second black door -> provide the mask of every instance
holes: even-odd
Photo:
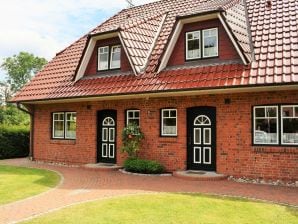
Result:
[[[116,140],[117,122],[116,124],[117,118],[117,111],[115,110],[104,110],[98,112],[98,134],[97,139],[98,137],[97,148],[97,162],[110,163],[116,164]]]

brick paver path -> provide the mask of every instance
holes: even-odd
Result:
[[[99,199],[124,195],[151,192],[198,192],[202,193],[226,195],[253,198],[294,205],[298,207],[298,188],[237,183],[235,182],[226,180],[222,181],[193,181],[178,179],[174,177],[162,177],[136,176],[124,174],[117,171],[107,171],[91,170],[82,168],[58,166],[43,164],[38,164],[25,159],[15,159],[11,160],[0,161],[0,164],[23,166],[50,169],[58,172],[63,175],[64,179],[61,185],[50,191],[34,197],[6,205],[0,207],[0,223],[14,223],[27,218],[72,204],[89,200]]]

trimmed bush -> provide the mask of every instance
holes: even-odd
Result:
[[[29,155],[29,151],[30,133],[29,128],[24,126],[11,126],[1,125],[0,128],[0,159],[16,158],[21,157],[25,157]]]
[[[125,170],[130,172],[148,174],[160,174],[164,172],[164,168],[161,164],[156,161],[147,160],[143,160],[134,158],[130,158],[125,161],[124,166]]]

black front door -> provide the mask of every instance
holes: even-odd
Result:
[[[216,171],[216,108],[212,107],[195,107],[193,108],[188,108],[187,111],[187,168],[191,170],[195,170]]]
[[[116,163],[116,133],[117,127],[116,123],[117,119],[117,111],[115,110],[104,110],[98,112],[98,134],[97,139],[98,137],[97,144],[97,162],[110,163]]]

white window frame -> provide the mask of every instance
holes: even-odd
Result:
[[[294,145],[292,146],[298,145],[298,143],[284,143],[283,140],[284,140],[283,137],[283,119],[292,119],[290,118],[294,119],[292,118],[296,119],[294,118],[298,119],[298,116],[295,115],[295,107],[298,107],[298,105],[292,104],[294,105],[282,105],[280,111],[281,109],[281,120],[280,118],[281,122],[280,120],[281,124],[281,131],[280,129],[281,135],[280,134],[281,138],[281,144],[284,145]],[[293,107],[293,117],[284,117],[283,114],[283,108],[287,108],[285,107]]]
[[[109,69],[109,62],[110,58],[109,57],[110,51],[110,47],[108,46],[104,46],[102,47],[98,47],[98,56],[97,61],[98,59],[97,66],[98,64],[97,68],[98,66],[97,70],[100,71],[104,71]],[[104,54],[103,53],[101,53],[100,54],[100,49],[108,49],[107,52],[108,56],[107,54],[107,67],[105,68],[100,68],[100,55]],[[105,52],[104,55],[105,54],[106,54]]]
[[[202,32],[202,44],[203,58],[204,58],[218,57],[219,51],[218,53],[219,49],[219,45],[218,47],[219,43],[218,30],[218,28],[211,28],[209,29],[203,29]],[[206,31],[210,31],[212,30],[216,30],[216,34],[217,42],[216,49],[217,53],[216,55],[206,56],[205,55],[205,46],[204,48],[205,44],[204,42],[205,38],[205,35],[204,35]]]
[[[139,121],[139,127],[140,125],[140,110],[134,109],[136,110],[127,110],[126,113],[126,125],[128,125],[129,124],[129,120],[132,119],[138,119]],[[139,117],[137,117],[135,116],[135,112],[139,112]],[[133,117],[129,117],[129,113],[130,113],[133,112]]]
[[[274,105],[269,105],[267,106],[254,106],[253,109],[253,143],[256,145],[279,145],[279,110],[278,106]],[[276,118],[277,123],[276,126],[277,124],[276,130],[277,128],[277,142],[275,143],[257,143],[255,142],[256,126],[256,109],[258,109],[259,108],[265,108],[265,112],[267,108],[276,108],[276,117],[267,117],[265,113],[265,116],[266,117],[257,117],[260,119],[272,118]]]
[[[56,112],[52,114],[52,138],[55,139],[64,139],[65,135],[65,113],[63,112]],[[55,136],[55,121],[60,121],[60,122],[62,121],[63,123],[63,137]],[[63,116],[63,120],[59,120],[55,120],[55,115],[60,115],[62,114]]]
[[[69,140],[74,140],[77,138],[71,138],[66,136],[67,128],[66,129],[67,123],[67,114],[73,113],[76,114],[76,112],[53,112],[52,115],[52,139],[60,139],[64,140],[62,139]],[[55,134],[55,127],[54,122],[57,121],[63,121],[63,137],[56,137]],[[63,120],[55,120],[55,115],[58,114],[63,114]]]
[[[162,109],[161,112],[161,136],[167,136],[165,137],[169,136],[176,137],[177,135],[178,119],[177,120],[178,116],[177,109]],[[170,134],[164,133],[164,118],[175,118],[176,120],[175,132],[174,134]],[[170,117],[164,117],[164,111],[169,111],[169,116]],[[172,117],[170,114],[171,114],[171,111],[175,111],[176,113],[176,117]]]
[[[76,139],[76,136],[75,138],[69,137],[67,137],[67,131],[68,133],[67,126],[67,122],[72,120],[67,120],[67,115],[70,114],[75,114],[76,117],[76,112],[65,112],[64,119],[65,120],[64,125],[65,139]],[[75,122],[76,124],[76,119]]]
[[[195,30],[197,31],[186,32],[186,37],[185,35],[186,41],[186,52],[185,50],[186,56],[186,60],[191,60],[200,59],[202,55],[201,54],[202,50],[201,52],[201,30]],[[199,33],[199,57],[191,57],[193,58],[188,57],[188,41],[191,40],[198,40],[196,39],[188,39],[188,34],[193,34],[194,36],[194,33]]]
[[[110,64],[109,68],[112,69],[119,69],[121,66],[121,45],[113,45],[115,46],[111,46],[110,55],[110,59],[109,66]],[[114,51],[112,50],[116,48],[120,48],[120,52],[118,53],[120,53],[119,66],[114,66],[113,68],[112,64],[112,62],[113,54],[116,52],[112,52]]]

